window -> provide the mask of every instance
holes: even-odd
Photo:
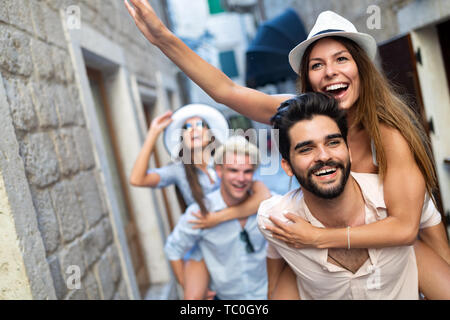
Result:
[[[247,117],[240,115],[233,115],[229,117],[230,127],[231,129],[235,130],[242,129],[244,132],[248,130],[249,129],[253,128],[253,126],[251,122]]]
[[[224,10],[221,5],[221,0],[208,0],[208,3],[210,14],[215,14],[219,13],[224,12]]]
[[[239,75],[236,63],[235,55],[234,51],[229,51],[219,52],[219,58],[221,66],[222,71],[229,77],[231,78],[236,77]]]

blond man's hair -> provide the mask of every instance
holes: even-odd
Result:
[[[216,165],[221,165],[226,163],[226,155],[231,153],[241,155],[245,155],[250,157],[250,162],[255,168],[259,166],[260,162],[260,155],[259,150],[257,146],[250,142],[242,136],[232,136],[221,145],[215,152],[214,157],[214,161]]]

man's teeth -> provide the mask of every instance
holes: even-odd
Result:
[[[314,173],[317,176],[319,176],[333,173],[337,170],[334,168],[330,169],[326,169],[318,171]]]
[[[329,91],[341,89],[345,88],[345,89],[349,86],[346,84],[342,84],[342,83],[340,84],[334,84],[326,87],[326,91]]]

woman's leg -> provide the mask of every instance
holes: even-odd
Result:
[[[437,254],[422,241],[418,240],[414,245],[418,269],[419,285],[420,291],[424,294],[427,299],[434,300],[446,300],[450,299],[450,266]]]
[[[209,273],[206,266],[204,260],[197,261],[192,259],[185,261],[184,272],[184,300],[195,300],[212,299],[211,292],[208,291],[209,277]]]
[[[279,277],[277,284],[274,289],[272,293],[271,300],[299,300],[300,296],[298,291],[297,284],[296,276],[288,264],[286,264]]]

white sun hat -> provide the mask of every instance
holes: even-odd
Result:
[[[181,142],[182,128],[186,120],[193,117],[200,117],[205,121],[215,138],[219,143],[223,143],[228,138],[229,132],[229,126],[227,120],[220,111],[210,106],[203,104],[188,104],[176,110],[172,115],[172,121],[168,127],[164,131],[164,143],[167,150],[172,157],[176,158],[181,148]]]
[[[377,50],[377,45],[375,40],[371,35],[358,32],[354,25],[348,20],[332,11],[325,11],[320,13],[313,28],[310,32],[306,40],[302,42],[289,52],[289,62],[294,71],[299,75],[301,60],[308,46],[319,39],[326,37],[335,36],[343,37],[352,40],[360,46],[367,54],[371,60],[374,60]]]

